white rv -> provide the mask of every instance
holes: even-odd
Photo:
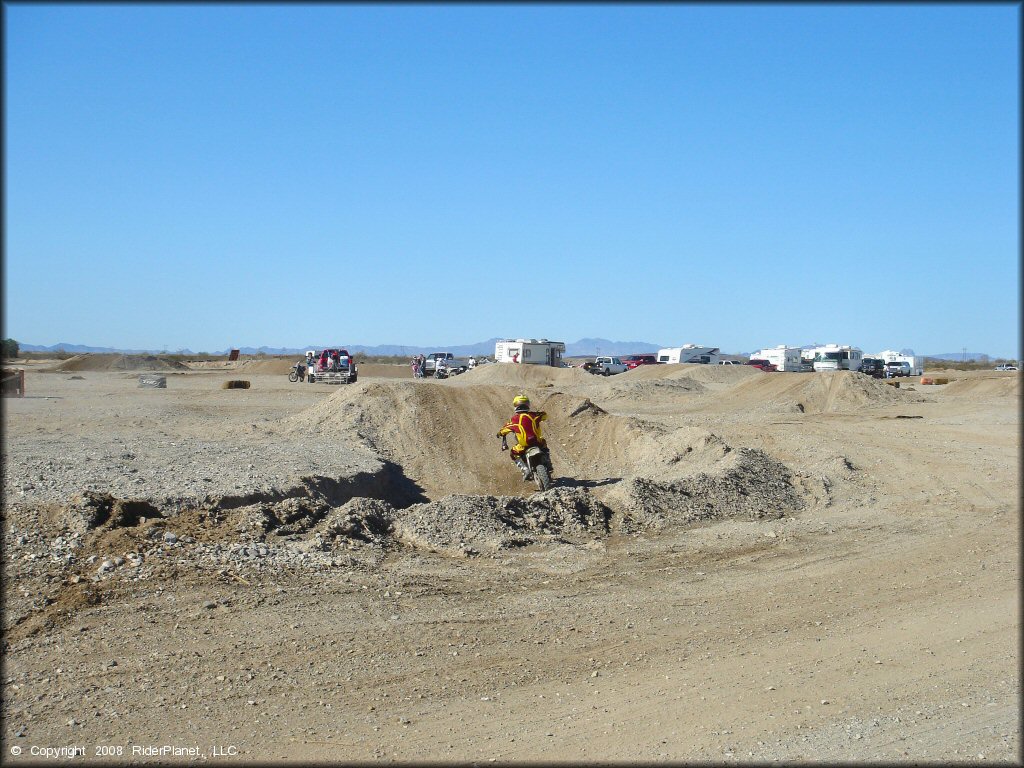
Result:
[[[856,371],[860,370],[864,352],[858,348],[847,345],[828,344],[814,348],[813,371],[846,370]]]
[[[750,355],[750,359],[764,359],[775,365],[777,371],[802,371],[801,349],[789,347],[785,345],[780,345],[774,348],[768,348],[760,350]]]
[[[543,365],[558,367],[562,367],[562,356],[565,351],[565,342],[550,341],[546,339],[503,339],[497,341],[495,345],[495,362],[501,362]]]
[[[717,365],[720,357],[720,348],[697,346],[690,343],[679,347],[660,349],[657,354],[658,363],[674,364],[679,363],[697,363]]]
[[[924,357],[911,354],[903,354],[890,350],[886,350],[874,356],[881,359],[886,363],[893,362],[907,362],[910,366],[910,375],[917,376],[924,374]]]

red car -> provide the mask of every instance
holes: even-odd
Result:
[[[652,354],[641,354],[637,355],[629,355],[621,358],[621,361],[626,364],[628,371],[642,365],[649,365],[658,364],[656,356]]]
[[[767,360],[761,359],[751,359],[746,364],[757,368],[765,372],[772,372],[777,370],[776,366]]]

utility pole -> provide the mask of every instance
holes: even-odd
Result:
[[[966,364],[966,354],[967,348],[963,346],[962,351],[962,362]]]

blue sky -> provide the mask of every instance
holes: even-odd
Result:
[[[604,338],[674,345],[697,342],[733,351],[817,341],[935,353],[968,350],[1018,357],[1020,244],[1020,7],[1016,4],[736,5],[79,5],[5,4],[5,149],[4,336],[26,343],[217,351],[233,346],[297,346],[320,341],[347,344],[466,344],[493,337]]]

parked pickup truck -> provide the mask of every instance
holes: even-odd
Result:
[[[885,361],[879,358],[874,358],[866,357],[862,359],[861,372],[874,378],[884,378],[886,367]]]
[[[444,366],[449,375],[465,372],[468,368],[468,359],[458,358],[451,352],[436,352],[426,356],[424,364],[424,376],[429,377],[434,376],[436,371],[436,364],[438,360],[444,360]]]
[[[306,382],[313,383],[344,384],[357,382],[357,365],[346,349],[336,348],[314,353],[314,364],[307,372]]]
[[[627,370],[627,366],[618,357],[604,356],[597,356],[591,365],[585,367],[589,372],[600,375],[607,376],[624,372]]]
[[[655,365],[659,363],[656,356],[652,354],[634,354],[621,358],[622,362],[627,366],[627,369],[631,370],[642,365]]]
[[[906,377],[910,376],[912,370],[909,362],[903,361],[894,361],[885,363],[885,372],[890,377]]]

